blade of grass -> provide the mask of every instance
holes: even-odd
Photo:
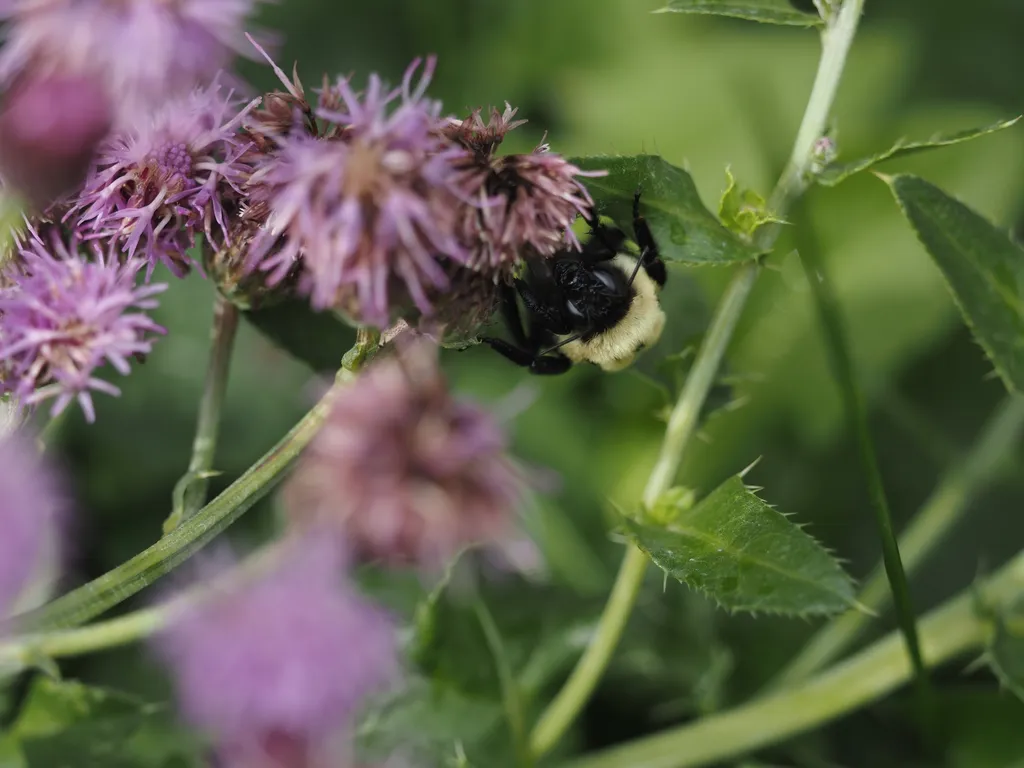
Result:
[[[946,475],[900,537],[900,547],[907,573],[912,573],[951,531],[969,507],[969,502],[983,486],[999,477],[1011,463],[1012,452],[1024,432],[1024,397],[1012,395],[1007,397],[989,420],[981,435],[962,462],[958,462]],[[837,658],[854,643],[866,627],[868,616],[860,611],[849,611],[828,623],[817,632],[770,686],[772,690],[793,685],[807,678]],[[857,599],[859,603],[872,610],[880,610],[886,607],[889,594],[884,568],[880,564],[871,575]]]
[[[799,257],[812,291],[831,366],[837,380],[849,428],[856,442],[858,457],[864,475],[882,550],[882,559],[892,594],[898,622],[913,669],[918,711],[924,735],[929,740],[937,736],[935,729],[935,707],[927,671],[922,657],[915,615],[908,584],[892,522],[890,508],[869,427],[866,402],[859,385],[839,302],[820,260],[812,226],[806,222],[797,231]]]

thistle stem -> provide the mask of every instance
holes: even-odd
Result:
[[[198,416],[191,458],[187,471],[175,486],[173,512],[164,522],[163,531],[168,534],[184,521],[194,516],[205,503],[217,444],[221,410],[227,386],[231,355],[238,326],[239,310],[234,304],[218,294],[215,300],[211,334],[211,349]]]
[[[727,288],[696,357],[693,368],[671,415],[659,456],[643,494],[643,504],[651,507],[672,484],[685,448],[696,429],[700,413],[743,309],[760,272],[760,264],[752,262],[743,266]],[[541,756],[552,748],[570,726],[589,699],[609,663],[633,608],[646,570],[647,558],[636,548],[630,545],[623,559],[616,581],[593,638],[563,687],[540,716],[531,736],[531,746],[535,756]],[[847,0],[839,12],[833,16],[822,36],[823,50],[811,95],[788,163],[770,199],[770,208],[780,219],[804,192],[808,183],[815,142],[824,132],[845,63],[863,8],[864,0]],[[758,231],[755,244],[762,253],[770,251],[781,230],[779,224],[767,224]]]
[[[968,508],[970,501],[979,489],[999,475],[1001,462],[1012,452],[1024,431],[1024,397],[1010,396],[1002,404],[988,422],[981,436],[963,461],[946,476],[908,526],[898,542],[907,572],[913,572],[947,536]],[[809,677],[838,657],[860,636],[869,620],[863,612],[851,610],[833,620],[812,637],[797,657],[793,659],[772,684],[772,689],[791,686]],[[883,609],[890,594],[884,568],[881,564],[875,569],[858,598],[859,603],[875,611]]]
[[[739,707],[649,737],[643,738],[569,763],[568,768],[691,768],[722,762],[819,726],[881,697],[905,683],[913,673],[900,632],[893,632],[848,660],[792,688],[762,697]],[[936,666],[984,644],[991,629],[986,620],[977,613],[979,586],[975,584],[920,620],[923,657],[929,666]],[[986,603],[1003,604],[1019,597],[1024,589],[1024,556],[1022,552],[979,587]]]
[[[355,373],[343,367],[337,375],[336,384],[284,437],[230,486],[195,515],[130,560],[86,584],[34,611],[16,616],[0,625],[0,635],[12,628],[16,633],[49,631],[81,625],[122,602],[175,568],[212,540],[273,489],[319,430],[328,414],[332,397],[337,387],[352,380]]]
[[[162,629],[184,610],[199,603],[265,571],[279,561],[279,556],[284,549],[279,542],[273,542],[255,551],[213,583],[201,582],[162,604],[130,612],[122,616],[81,627],[19,635],[0,641],[0,681],[30,666],[42,658],[48,659],[81,655],[125,645],[147,638]]]

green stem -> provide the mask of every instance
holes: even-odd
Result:
[[[168,534],[184,521],[194,516],[205,503],[216,449],[221,410],[227,386],[231,356],[239,320],[239,310],[234,304],[218,294],[215,300],[211,334],[211,349],[198,416],[191,458],[187,471],[175,486],[173,511],[164,523],[163,532]]]
[[[533,754],[538,757],[551,750],[568,728],[586,703],[604,672],[617,645],[634,605],[648,562],[646,557],[637,547],[629,546],[593,637],[565,684],[540,717],[531,735],[530,746]]]
[[[816,143],[826,132],[831,111],[848,55],[863,11],[865,0],[845,0],[838,12],[831,14],[822,35],[822,54],[805,113],[797,134],[790,158],[768,203],[769,209],[781,218],[787,213],[791,205],[803,194],[810,182],[810,170]],[[781,228],[781,224],[770,224],[758,230],[758,244],[773,244]]]
[[[760,272],[760,264],[753,262],[743,266],[728,287],[698,353],[691,373],[670,418],[660,454],[643,494],[643,503],[650,508],[669,487],[675,478],[684,449],[696,428],[699,415],[740,316]],[[593,640],[584,652],[564,686],[540,717],[531,736],[531,746],[536,757],[542,755],[553,747],[576,718],[597,685],[613,654],[636,600],[646,570],[647,558],[634,547],[629,547],[625,555]],[[822,35],[823,52],[809,101],[788,163],[770,199],[769,208],[781,218],[807,188],[815,141],[824,133],[846,59],[863,7],[864,0],[848,0]],[[762,253],[770,251],[782,229],[779,224],[768,224],[758,231],[755,244]]]
[[[900,539],[900,548],[907,571],[912,573],[949,533],[967,509],[969,502],[979,489],[999,475],[1001,464],[1012,451],[1024,430],[1024,397],[1010,396],[1003,403],[989,421],[982,434],[963,462],[947,475],[909,525]],[[779,687],[789,686],[810,676],[839,656],[861,635],[869,620],[862,611],[850,611],[835,619],[820,630],[782,672],[773,685]],[[859,603],[875,611],[883,608],[890,594],[884,569],[880,564],[872,574],[858,598]]]
[[[491,613],[482,599],[476,597],[474,601],[474,609],[493,658],[499,679],[506,716],[518,759],[518,764],[524,768],[531,768],[534,762],[526,740],[526,727],[521,693],[510,663],[501,635]]]
[[[759,264],[751,263],[741,267],[725,291],[698,352],[695,362],[669,419],[659,457],[646,484],[642,499],[644,506],[650,509],[671,486],[677,473],[684,449],[696,431],[700,414],[707,396],[716,379],[720,366],[739,319],[760,272]]]
[[[814,297],[833,372],[837,380],[849,428],[854,436],[862,471],[864,475],[881,545],[884,568],[893,597],[898,624],[903,634],[915,674],[915,688],[921,726],[929,737],[936,737],[931,688],[921,652],[914,609],[908,583],[894,529],[888,500],[868,421],[868,408],[858,381],[839,302],[820,258],[810,225],[800,228],[799,256]]]
[[[160,605],[131,612],[121,616],[82,627],[18,635],[0,640],[0,680],[30,666],[41,658],[48,659],[86,654],[128,644],[148,637],[161,629],[182,611],[260,574],[279,561],[279,557],[284,550],[277,541],[258,549],[235,567],[216,579],[213,583],[201,582]]]
[[[136,611],[117,618],[87,626],[53,632],[18,636],[14,642],[0,646],[0,680],[31,665],[34,659],[80,655],[128,644],[148,636],[166,624],[174,606],[170,604]]]
[[[900,633],[894,632],[850,659],[801,684],[716,715],[571,762],[567,768],[688,768],[719,763],[819,726],[887,694],[906,682],[913,672]],[[923,657],[930,666],[941,664],[984,644],[990,631],[987,622],[977,614],[978,586],[973,586],[920,620]],[[985,600],[1001,604],[1018,597],[1024,589],[1024,554],[1020,554],[982,585]]]
[[[208,543],[272,490],[315,435],[326,418],[333,393],[333,388],[272,448],[223,492],[193,516],[157,542],[125,563],[71,592],[34,611],[10,619],[17,633],[45,631],[78,626],[122,602],[176,567]],[[352,374],[343,368],[338,375],[338,383],[349,380]],[[0,635],[7,628],[0,624]]]

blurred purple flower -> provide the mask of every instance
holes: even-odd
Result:
[[[127,128],[169,100],[186,94],[192,87],[208,84],[236,53],[252,57],[251,48],[245,41],[243,26],[257,4],[257,0],[10,0],[0,4],[0,18],[7,19],[6,44],[0,51],[0,81],[10,84],[23,76],[39,77],[53,74],[95,77],[116,108],[118,128]]]
[[[97,146],[111,128],[111,109],[109,101],[92,78],[59,75],[37,79],[23,79],[6,95],[0,114],[0,171],[5,183],[15,188],[38,211],[44,210],[57,198],[71,191],[83,181]]]
[[[241,195],[238,187],[249,168],[239,159],[247,147],[236,129],[257,100],[237,111],[237,105],[215,84],[164,106],[159,112],[127,134],[117,135],[101,146],[97,166],[69,214],[90,237],[110,237],[120,244],[131,258],[139,249],[149,262],[147,278],[157,263],[166,264],[177,277],[187,273],[190,263],[187,251],[196,244],[196,234],[203,233],[211,247],[223,247],[228,241],[229,216]]]
[[[401,86],[389,91],[377,75],[371,75],[366,90],[358,95],[345,78],[323,90],[317,116],[336,125],[322,139],[303,134],[279,137],[280,146],[252,176],[249,190],[253,200],[267,205],[269,223],[251,250],[252,266],[272,272],[271,280],[280,280],[300,258],[304,267],[300,287],[315,308],[341,307],[369,325],[386,326],[399,291],[423,313],[431,312],[428,290],[449,284],[439,256],[463,262],[467,257],[454,234],[457,210],[464,202],[459,199],[453,164],[468,154],[441,136],[440,103],[423,98],[435,64],[431,57],[417,85],[412,85],[419,59],[407,69]]]
[[[438,367],[436,346],[421,339],[399,347],[397,355],[374,362],[354,383],[337,392],[327,421],[302,458],[284,492],[288,512],[298,525],[332,525],[359,559],[379,558],[391,563],[413,563],[435,568],[465,544],[496,541],[511,531],[523,476],[506,454],[507,442],[499,423],[479,406],[453,398]]]
[[[58,475],[39,451],[34,441],[26,433],[19,431],[0,435],[0,617],[6,615],[31,578],[40,561],[50,548],[58,549],[60,529],[69,505]]]
[[[190,608],[158,638],[158,649],[173,671],[183,712],[192,723],[211,732],[217,742],[218,755],[226,766],[304,766],[318,764],[311,757],[335,738],[349,733],[353,718],[367,696],[379,692],[395,680],[398,668],[395,628],[387,615],[358,594],[341,576],[339,559],[329,542],[308,540],[288,542],[303,549],[289,552],[272,569],[249,582],[234,585]]]
[[[119,396],[120,389],[94,375],[97,368],[109,362],[122,375],[130,373],[129,357],[149,353],[153,342],[149,334],[165,332],[144,313],[158,304],[152,297],[167,288],[163,283],[136,287],[136,276],[143,263],[136,259],[120,265],[112,251],[93,250],[93,261],[82,257],[76,236],[65,242],[54,227],[48,241],[32,230],[21,246],[20,256],[7,271],[0,286],[0,358],[5,366],[0,381],[5,391],[12,391],[30,405],[54,397],[51,415],[59,414],[73,400],[77,400],[89,422],[95,419],[92,390]]]
[[[583,171],[554,152],[544,142],[531,153],[499,156],[495,154],[506,133],[527,121],[513,119],[517,111],[506,104],[504,113],[493,112],[485,125],[477,109],[465,120],[450,119],[444,130],[445,135],[472,152],[459,164],[459,182],[463,197],[475,201],[475,205],[462,208],[458,227],[461,241],[471,252],[470,267],[499,278],[508,277],[515,265],[531,255],[545,257],[565,248],[579,249],[580,245],[571,228],[578,214],[589,215],[594,201],[578,178],[604,176],[606,171]]]

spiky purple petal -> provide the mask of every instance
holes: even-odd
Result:
[[[257,100],[240,108],[216,83],[168,104],[144,123],[129,132],[115,136],[101,146],[96,168],[65,219],[73,221],[91,238],[112,239],[131,257],[139,254],[149,262],[148,275],[158,262],[167,265],[178,277],[186,273],[190,265],[189,249],[195,245],[197,235],[202,234],[217,248],[229,244],[227,202],[240,196],[239,186],[250,169],[240,158],[248,146],[236,129]]]
[[[285,748],[298,754],[314,751],[320,742],[350,729],[352,718],[366,697],[392,682],[398,669],[395,630],[390,618],[360,595],[342,578],[334,548],[325,542],[308,541],[251,582],[226,588],[190,609],[159,638],[159,650],[173,671],[183,712],[196,725],[214,734],[221,754],[233,755],[275,752]]]
[[[424,314],[432,311],[427,290],[448,286],[439,257],[465,262],[467,255],[455,236],[456,214],[461,203],[453,165],[467,154],[440,135],[440,104],[423,96],[435,63],[429,58],[424,75],[414,84],[418,60],[409,67],[400,87],[389,90],[377,75],[371,75],[365,91],[359,95],[345,78],[323,91],[317,116],[336,127],[327,138],[302,134],[278,137],[279,146],[253,174],[249,187],[251,197],[269,208],[268,224],[251,251],[252,267],[271,272],[273,279],[279,279],[300,259],[304,268],[300,286],[317,310],[354,302],[356,317],[369,324],[386,326],[398,287]]]
[[[19,261],[4,274],[10,282],[0,289],[0,360],[4,361],[3,387],[32,404],[53,398],[52,415],[56,415],[76,399],[90,423],[96,418],[91,393],[95,391],[117,396],[120,390],[95,374],[107,363],[124,375],[129,371],[129,358],[151,352],[152,335],[166,332],[145,313],[157,305],[153,297],[167,287],[163,284],[136,285],[137,274],[144,263],[137,259],[120,264],[112,251],[93,250],[91,260],[79,252],[80,244],[76,236],[65,242],[54,229],[47,241],[33,230],[22,244]]]

